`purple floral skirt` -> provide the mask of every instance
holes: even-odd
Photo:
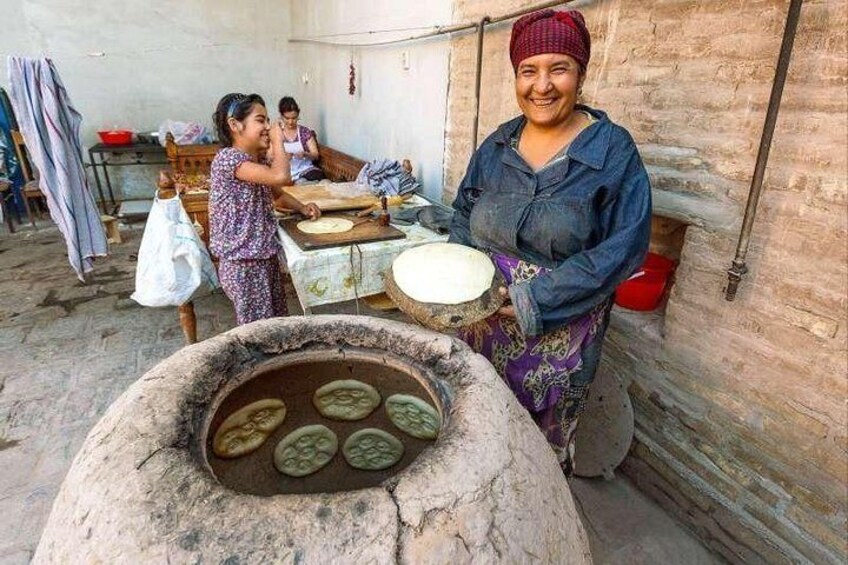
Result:
[[[457,336],[490,361],[520,402],[530,413],[545,435],[564,469],[569,473],[572,467],[574,432],[600,357],[600,342],[605,329],[607,305],[605,302],[572,323],[537,337],[525,337],[515,319],[496,314],[484,320],[460,329]],[[493,254],[492,259],[509,284],[526,281],[545,273],[547,269],[508,256]]]
[[[218,268],[219,279],[225,293],[234,305],[238,326],[257,320],[287,315],[287,311],[279,259],[275,255],[267,259],[243,260],[220,260]]]

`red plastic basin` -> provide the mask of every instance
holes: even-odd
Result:
[[[113,130],[111,131],[99,131],[98,135],[103,143],[109,145],[124,145],[132,143],[132,131],[126,130]]]
[[[639,311],[650,311],[655,309],[659,306],[668,285],[669,279],[675,268],[675,262],[667,258],[654,253],[649,253],[641,268],[629,279],[623,282],[617,289],[615,295],[615,303],[624,308]]]

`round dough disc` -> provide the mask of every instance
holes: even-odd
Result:
[[[392,263],[392,272],[395,282],[402,292],[415,301],[427,303],[454,305],[474,300],[490,289],[495,271],[495,267],[490,258],[484,253],[472,248],[457,244],[440,242],[420,246],[404,251]]]
[[[217,429],[213,439],[213,452],[218,456],[224,458],[236,458],[252,452],[259,448],[271,433],[283,423],[286,415],[286,408],[284,402],[279,399],[263,399],[247,405],[228,416]]]
[[[331,234],[347,232],[354,227],[354,223],[350,220],[344,218],[332,217],[322,217],[315,220],[305,220],[298,223],[296,228],[301,232],[309,234]]]
[[[360,420],[368,416],[381,403],[381,397],[378,391],[371,385],[352,379],[333,381],[319,388],[313,395],[313,404],[321,415],[330,419],[351,421]]]
[[[614,471],[623,461],[629,451],[634,435],[634,413],[627,389],[618,377],[602,364],[590,386],[585,408],[580,418],[579,429],[575,437],[574,474],[580,477],[594,477],[603,476],[610,479],[614,477]]]
[[[389,418],[395,426],[407,434],[415,438],[431,440],[437,438],[441,424],[441,419],[437,410],[427,402],[417,396],[401,394],[391,395],[386,401],[385,408]]]
[[[338,438],[330,429],[322,425],[307,425],[292,432],[283,438],[275,448],[273,456],[275,466],[280,473],[294,477],[302,477],[316,472],[329,463],[338,451]]]
[[[345,442],[342,449],[343,455],[350,466],[357,469],[374,471],[386,469],[397,463],[403,456],[404,446],[395,436],[382,430],[374,428],[366,428],[353,433]]]

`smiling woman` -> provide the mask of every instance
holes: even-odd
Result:
[[[500,126],[475,152],[456,198],[450,241],[476,247],[490,254],[509,286],[501,290],[512,302],[484,321],[461,329],[459,335],[492,363],[545,434],[565,473],[571,474],[575,428],[600,358],[601,345],[615,288],[641,264],[649,243],[651,202],[648,178],[635,144],[627,131],[610,121],[606,114],[578,103],[590,56],[591,40],[582,15],[576,11],[541,10],[518,19],[513,27],[509,52],[515,73],[515,96],[522,115]]]

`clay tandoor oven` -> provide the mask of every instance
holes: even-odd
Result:
[[[590,563],[587,541],[566,482],[544,438],[487,361],[453,338],[401,323],[355,316],[314,316],[269,320],[244,326],[178,352],[139,379],[110,408],[88,436],[63,483],[34,559],[38,563],[98,562],[297,563],[463,563],[472,561]],[[408,411],[411,396],[419,409]]]

